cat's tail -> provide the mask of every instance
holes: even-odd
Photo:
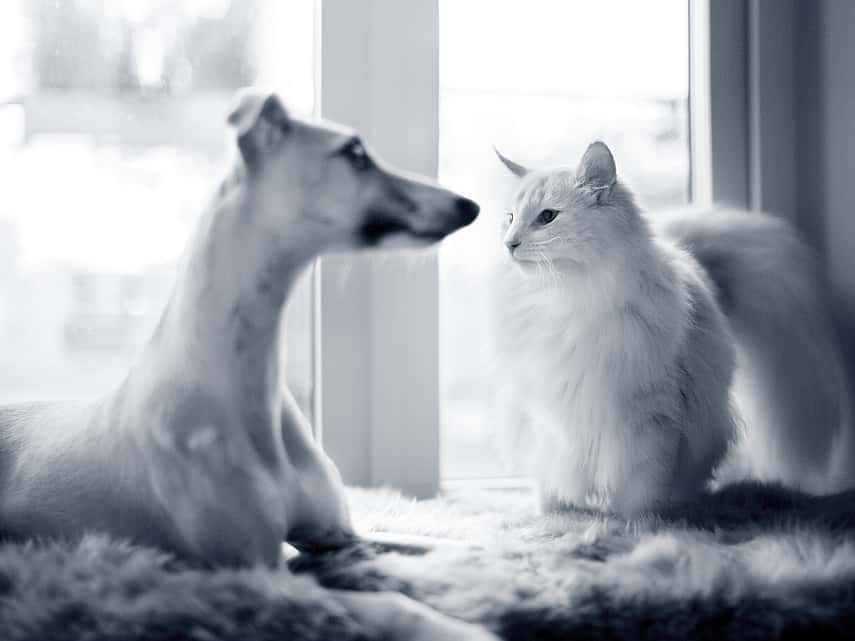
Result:
[[[832,492],[855,486],[855,429],[851,417],[848,376],[816,256],[784,221],[761,214],[738,211],[717,210],[687,212],[661,220],[665,234],[678,240],[702,265],[716,289],[718,302],[729,320],[738,346],[738,365],[734,389],[736,402],[745,427],[732,459],[722,468],[722,474],[748,475],[817,493]]]

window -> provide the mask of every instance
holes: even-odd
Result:
[[[747,132],[754,121],[766,126],[765,139],[782,140],[786,136],[747,108],[746,3],[703,0],[601,0],[508,0],[322,0],[13,0],[0,4],[0,305],[0,402],[97,394],[117,384],[162,310],[184,241],[224,161],[224,119],[235,87],[255,83],[279,90],[289,108],[355,126],[381,155],[398,167],[428,175],[480,201],[484,210],[477,224],[446,240],[438,252],[417,257],[325,257],[290,300],[285,346],[287,381],[314,424],[347,483],[367,485],[390,484],[416,496],[431,496],[444,480],[513,475],[492,450],[489,378],[491,346],[485,266],[499,244],[492,227],[514,185],[493,156],[492,146],[528,165],[574,164],[590,139],[605,138],[615,150],[620,170],[650,208],[682,203],[692,194],[745,205],[749,187]],[[692,35],[692,149],[689,145],[689,25]]]
[[[493,145],[525,166],[575,165],[588,143],[601,138],[613,148],[620,172],[649,209],[685,204],[689,197],[689,137],[688,133],[689,41],[688,3],[684,0],[665,0],[655,3],[615,0],[594,3],[583,0],[532,0],[498,3],[487,0],[441,0],[439,31],[440,71],[439,180],[477,199],[483,207],[477,223],[446,240],[439,251],[440,305],[441,472],[443,480],[509,476],[517,472],[501,459],[492,438],[505,414],[491,411],[491,320],[487,265],[501,245],[495,231],[516,182],[494,157]]]
[[[179,0],[174,2],[77,0],[20,0],[0,5],[0,226],[0,402],[94,396],[119,383],[138,350],[144,345],[161,313],[172,285],[183,244],[225,164],[224,124],[235,88],[256,83],[280,90],[294,111],[312,112],[314,104],[314,2],[310,0]],[[311,414],[312,380],[312,288],[304,282],[291,302],[287,340],[289,382],[303,408]]]

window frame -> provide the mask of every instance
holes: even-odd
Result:
[[[366,486],[389,485],[420,499],[437,494],[439,481],[438,265],[435,251],[413,258],[401,255],[375,256],[323,257],[315,276],[316,318],[316,419],[322,444],[338,466],[346,483]],[[371,147],[394,166],[436,178],[438,154],[438,4],[436,0],[319,0],[320,116],[355,127]]]
[[[438,264],[435,252],[415,259],[406,257],[325,257],[315,273],[316,327],[316,418],[320,439],[341,470],[345,483],[368,486],[390,486],[420,499],[436,495],[440,488],[439,441]],[[779,0],[689,0],[690,62],[690,191],[692,205],[726,204],[742,208],[763,209],[791,218],[795,217],[792,66],[779,61],[793,61],[793,5]],[[356,127],[379,153],[397,166],[435,178],[437,173],[439,101],[438,55],[439,43],[438,0],[318,0],[320,115]]]

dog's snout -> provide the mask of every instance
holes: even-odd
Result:
[[[475,220],[480,210],[479,204],[467,198],[459,197],[456,201],[456,209],[465,220],[464,224],[468,224]]]

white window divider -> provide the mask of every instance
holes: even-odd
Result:
[[[770,212],[797,223],[797,197],[795,109],[796,11],[794,0],[690,0],[691,63],[691,144],[693,201],[702,205],[714,202]]]
[[[794,0],[749,0],[748,11],[750,136],[750,204],[752,209],[766,211],[783,217],[793,223],[798,223],[797,214],[796,122],[795,70],[796,66],[795,9]]]
[[[316,275],[317,326],[316,379],[316,420],[324,447],[338,465],[346,483],[367,486],[389,485],[416,497],[432,497],[439,488],[438,291],[437,259],[434,252],[415,256],[392,255],[323,258]],[[438,147],[438,3],[434,0],[320,0],[320,114],[324,118],[354,126],[372,148],[393,165],[427,176],[436,176]]]
[[[692,183],[692,201],[700,205],[719,203],[742,207],[749,206],[749,143],[748,66],[746,28],[747,9],[746,0],[690,0],[690,110]]]

